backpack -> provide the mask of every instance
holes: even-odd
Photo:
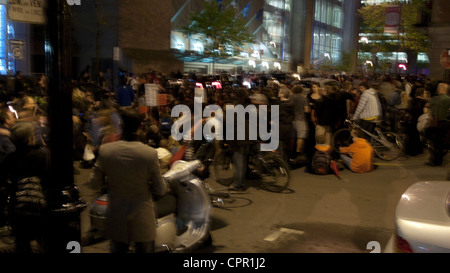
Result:
[[[314,154],[312,160],[312,169],[313,173],[320,175],[323,175],[330,174],[332,170],[331,170],[330,166],[331,160],[331,155],[328,153],[323,151],[317,150]]]

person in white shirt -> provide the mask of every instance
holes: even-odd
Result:
[[[383,115],[382,110],[381,104],[378,95],[378,93],[374,86],[368,87],[367,83],[360,83],[360,89],[362,93],[358,106],[351,120],[357,121],[360,126],[364,129],[372,133],[373,133],[377,122],[380,121]]]

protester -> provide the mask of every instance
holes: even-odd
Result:
[[[11,138],[17,150],[8,156],[6,160],[8,176],[12,184],[10,206],[9,210],[11,225],[13,229],[13,234],[15,238],[16,253],[28,253],[32,252],[30,243],[36,239],[41,247],[45,247],[45,230],[46,205],[47,201],[46,192],[48,187],[49,175],[49,150],[43,146],[36,145],[35,138],[35,126],[31,123],[22,121],[16,123],[10,128],[11,132]]]
[[[139,112],[135,109],[124,109],[121,114],[123,122],[123,140],[103,144],[100,148],[98,161],[94,168],[90,182],[94,188],[98,188],[105,184],[105,176],[108,180],[107,187],[109,199],[109,208],[105,230],[105,236],[111,240],[111,253],[126,253],[131,243],[135,243],[136,252],[147,253],[154,251],[154,242],[156,234],[156,220],[153,195],[162,196],[168,192],[168,186],[162,176],[157,151],[149,146],[138,141],[137,134],[141,122]]]
[[[375,90],[376,85],[372,85],[370,89],[369,89],[367,84],[363,83],[360,86],[362,93],[358,106],[352,118],[353,120],[357,121],[360,126],[364,129],[372,133],[374,132],[376,126],[376,122],[380,121],[383,115],[380,101],[376,89]]]
[[[348,147],[340,147],[341,158],[345,164],[352,172],[359,173],[364,173],[372,171],[374,167],[373,163],[374,161],[374,152],[373,147],[369,144],[367,140],[362,137],[365,134],[358,129],[353,129],[352,132],[353,143]]]
[[[0,108],[0,229],[7,226],[7,214],[8,192],[8,169],[5,160],[11,153],[15,152],[16,148],[14,144],[11,139],[10,127],[14,125],[15,119],[12,112],[5,108]]]
[[[316,131],[315,136],[319,138],[319,134],[324,134],[326,139],[326,144],[331,144],[333,134],[334,134],[338,120],[337,112],[338,112],[337,104],[335,98],[335,94],[331,88],[321,88],[321,99],[317,103],[315,107],[316,125],[315,129]]]
[[[445,152],[445,146],[448,141],[448,134],[450,127],[449,111],[450,107],[450,97],[448,94],[448,84],[444,83],[439,83],[437,90],[437,94],[431,98],[430,103],[430,107],[432,118],[433,123],[427,131],[427,137],[431,143],[429,150],[429,161],[425,164],[432,166],[441,166]]]
[[[297,157],[301,157],[302,156],[306,159],[304,154],[305,150],[305,143],[309,132],[305,114],[308,110],[306,97],[302,95],[303,89],[301,85],[297,85],[292,88],[292,94],[290,97],[294,106],[294,118],[293,122],[296,134],[296,144],[295,149]]]
[[[132,106],[132,104],[135,98],[135,93],[132,87],[133,86],[128,85],[127,81],[126,79],[122,79],[122,81],[121,85],[118,89],[116,95],[116,97],[121,107],[127,107]]]
[[[279,149],[281,157],[287,162],[289,162],[289,158],[291,158],[293,154],[292,152],[295,144],[294,142],[295,138],[295,129],[293,123],[295,114],[295,110],[294,106],[293,101],[289,99],[290,94],[290,90],[284,87],[280,89],[279,94],[280,103],[279,101],[280,110],[279,108],[280,114],[279,119],[280,123],[279,130],[280,141],[280,145]]]

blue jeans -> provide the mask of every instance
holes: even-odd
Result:
[[[351,165],[352,159],[351,157],[347,155],[341,154],[340,157],[343,161],[346,166],[351,170]]]
[[[244,184],[246,175],[247,167],[248,156],[250,148],[250,145],[238,145],[233,151],[232,156],[232,160],[234,168],[234,186],[237,187],[242,187]]]

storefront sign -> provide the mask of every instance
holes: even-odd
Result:
[[[10,20],[21,22],[36,24],[46,24],[46,14],[45,10],[46,4],[46,0],[8,0],[8,15]]]

